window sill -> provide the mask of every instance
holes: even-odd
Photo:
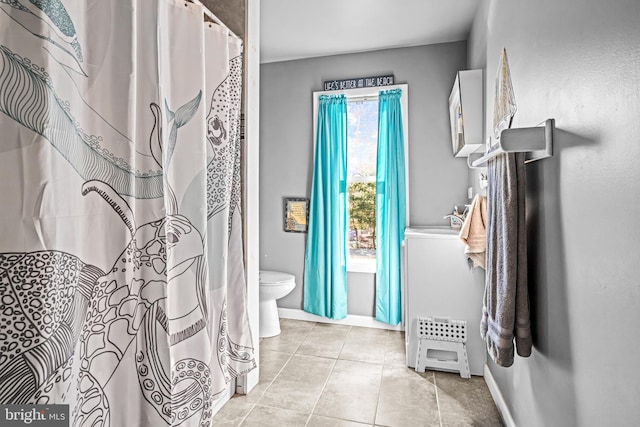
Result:
[[[369,260],[360,260],[348,261],[347,266],[347,273],[365,273],[376,274],[376,259],[371,259]]]

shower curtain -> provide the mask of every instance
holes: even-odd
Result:
[[[69,404],[73,426],[112,426],[211,425],[212,406],[232,379],[256,367],[246,309],[240,213],[240,111],[242,60],[242,43],[217,26],[204,23],[200,6],[171,0],[64,1],[0,0],[0,403]]]

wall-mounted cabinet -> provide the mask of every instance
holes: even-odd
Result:
[[[449,106],[453,153],[455,157],[467,157],[472,153],[485,148],[483,141],[483,93],[482,70],[467,70],[458,72],[449,99]]]

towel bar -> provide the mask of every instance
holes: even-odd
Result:
[[[555,127],[555,119],[548,119],[543,122],[544,126],[521,128],[506,129],[501,132],[500,137],[496,145],[483,155],[479,154],[471,154],[468,158],[468,166],[471,168],[479,168],[486,167],[488,160],[496,156],[501,153],[520,152],[530,153],[524,162],[527,163],[546,158],[551,157],[553,153],[553,134]]]

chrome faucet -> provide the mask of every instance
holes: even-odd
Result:
[[[460,217],[452,214],[450,214],[443,217],[445,219],[449,219],[452,227],[456,227],[460,226],[461,227],[463,223],[463,218]]]
[[[447,215],[442,218],[448,219],[452,228],[461,228],[466,217],[469,211],[470,205],[465,205],[464,211],[460,214],[458,210],[458,206],[454,206],[454,210],[452,214]]]

